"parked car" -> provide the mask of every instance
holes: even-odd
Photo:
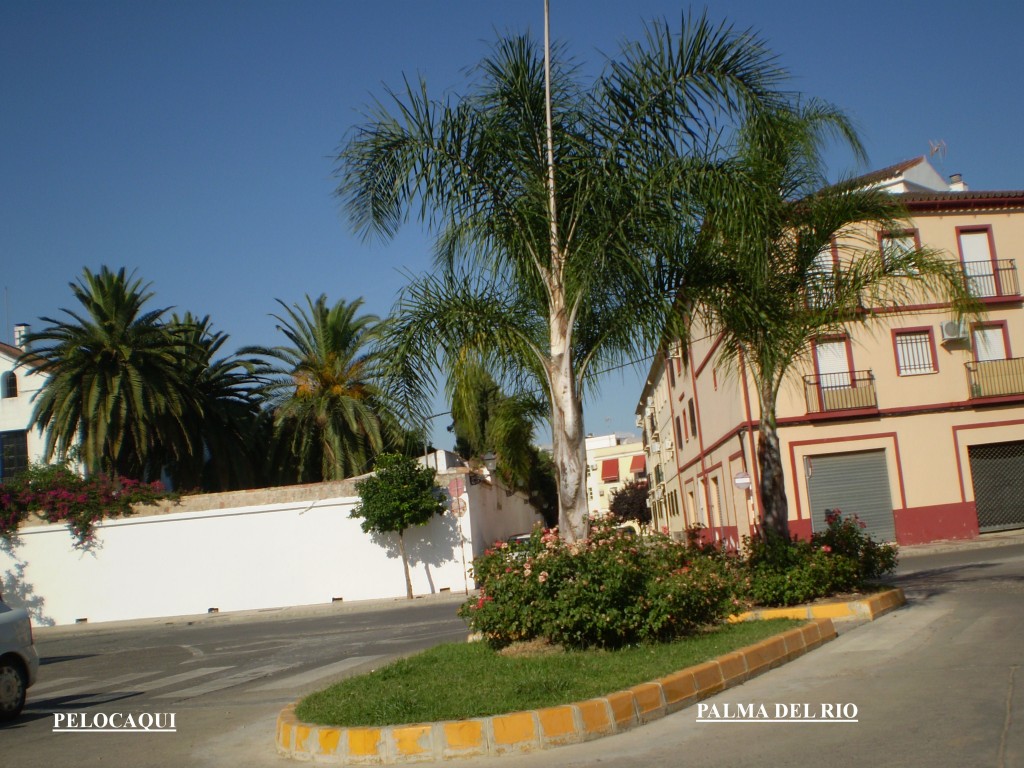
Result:
[[[8,607],[0,595],[0,721],[10,720],[18,716],[21,712],[25,702],[27,689],[36,682],[39,665],[39,658],[35,648],[30,618],[25,609]]]

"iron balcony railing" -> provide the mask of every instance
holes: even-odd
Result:
[[[970,398],[980,398],[1024,394],[1024,358],[1011,358],[1007,359],[969,362],[966,364]]]
[[[876,392],[873,373],[868,370],[804,376],[807,412],[811,414],[838,411],[877,408]]]
[[[999,259],[1001,260],[969,261],[962,264],[968,290],[975,298],[1010,297],[1016,297],[1020,295],[1017,272],[1014,259]]]

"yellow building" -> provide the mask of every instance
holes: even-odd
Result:
[[[861,178],[860,182],[899,194],[911,215],[904,230],[875,233],[881,249],[908,243],[935,249],[959,264],[969,288],[985,307],[980,319],[956,322],[947,306],[926,301],[885,309],[867,307],[868,322],[850,324],[843,335],[816,340],[805,365],[790,369],[776,407],[792,533],[805,538],[823,527],[826,509],[858,514],[876,538],[911,544],[1024,526],[1024,356],[1024,317],[1016,261],[1024,249],[1024,191],[970,191],[957,174],[947,183],[922,156]],[[741,360],[726,373],[715,366],[718,338],[695,326],[684,357],[678,342],[652,365],[636,411],[649,461],[653,523],[679,534],[692,524],[704,525],[709,539],[738,543],[762,517],[757,463],[758,399]],[[833,243],[832,259],[840,259],[843,243]]]
[[[588,507],[591,520],[599,519],[609,514],[609,506],[612,495],[630,482],[646,480],[646,460],[643,443],[631,438],[624,438],[614,435],[588,436],[585,441],[587,461],[587,485]]]

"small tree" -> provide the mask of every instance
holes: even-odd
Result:
[[[387,453],[377,456],[375,474],[355,484],[362,502],[349,515],[353,518],[363,518],[361,525],[363,531],[381,533],[396,532],[406,581],[407,598],[412,599],[413,595],[407,556],[403,536],[406,528],[428,524],[432,516],[442,514],[445,510],[440,490],[434,483],[435,469],[419,466],[415,459],[400,455]]]
[[[647,481],[640,480],[627,483],[623,487],[612,494],[609,505],[610,512],[619,521],[635,521],[643,525],[649,524],[651,520],[650,510],[647,505],[648,493]]]

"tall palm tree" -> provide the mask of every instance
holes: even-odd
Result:
[[[412,408],[434,384],[437,367],[455,371],[468,350],[481,357],[512,393],[525,388],[541,390],[548,401],[559,492],[559,519],[562,535],[571,540],[587,536],[583,397],[595,370],[645,356],[664,329],[675,294],[671,254],[678,252],[689,218],[685,191],[713,147],[720,121],[781,99],[776,89],[782,74],[759,38],[686,16],[678,36],[665,23],[652,25],[645,43],[629,47],[606,75],[588,88],[558,50],[552,62],[526,37],[503,38],[476,70],[481,80],[455,104],[430,98],[425,83],[407,83],[403,93],[391,93],[392,111],[379,105],[339,153],[339,194],[358,232],[391,238],[412,211],[437,234],[437,273],[415,281],[400,298],[388,340],[396,370],[394,387]]]
[[[788,540],[788,509],[776,419],[776,402],[786,374],[794,364],[809,356],[815,338],[843,332],[849,323],[871,321],[863,307],[899,307],[916,291],[948,300],[959,313],[976,311],[957,265],[926,250],[881,254],[876,234],[905,227],[905,212],[896,196],[874,189],[858,188],[854,182],[829,185],[821,153],[827,139],[839,139],[860,156],[864,152],[847,118],[832,106],[815,101],[750,120],[740,136],[735,160],[702,189],[702,228],[686,270],[681,305],[690,317],[700,317],[712,334],[721,335],[717,364],[725,369],[742,364],[754,380],[759,406],[758,460],[765,535],[776,534]],[[839,245],[840,261],[832,265],[832,244]]]
[[[209,316],[198,318],[187,312],[183,316],[173,315],[169,329],[179,340],[186,368],[182,376],[189,382],[195,407],[190,410],[184,420],[190,443],[197,447],[181,460],[173,462],[167,468],[177,487],[220,491],[252,487],[257,483],[262,445],[258,435],[259,401],[256,392],[258,382],[253,373],[254,362],[235,355],[216,357],[229,337],[221,331],[214,331]]]
[[[192,408],[189,383],[183,377],[187,355],[182,344],[162,320],[167,309],[144,309],[153,294],[147,285],[122,268],[115,273],[104,265],[97,274],[85,268],[81,277],[69,286],[83,310],[62,309],[66,319],[40,318],[50,325],[28,337],[31,349],[22,360],[48,376],[34,406],[33,423],[46,435],[45,458],[66,459],[74,451],[88,473],[106,471],[148,480],[159,477],[165,460],[185,458],[195,447],[184,428],[185,414]]]
[[[299,482],[341,479],[370,471],[373,457],[383,450],[397,423],[387,408],[387,401],[378,384],[379,359],[369,348],[381,325],[374,315],[358,314],[364,300],[340,301],[330,307],[324,294],[315,299],[306,296],[307,307],[282,305],[285,316],[273,315],[290,346],[248,347],[240,352],[270,358],[255,370],[266,382],[262,391],[273,418],[278,464],[291,465]]]

